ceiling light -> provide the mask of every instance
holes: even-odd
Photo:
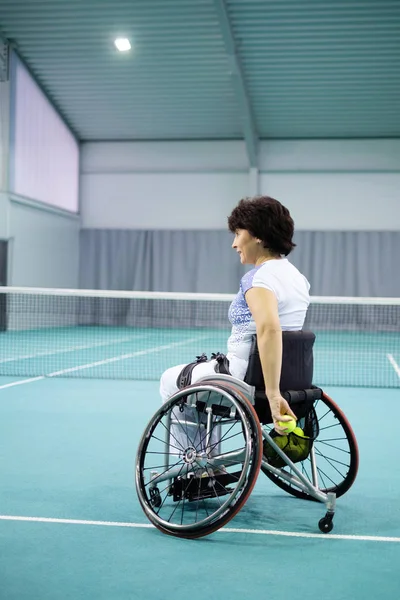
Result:
[[[121,52],[123,52],[127,51],[131,49],[131,45],[128,39],[126,38],[117,38],[114,43],[115,43],[116,48]]]

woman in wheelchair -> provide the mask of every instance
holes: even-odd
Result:
[[[230,520],[245,503],[256,481],[260,469],[277,485],[295,496],[324,502],[329,510],[319,524],[322,531],[331,531],[336,498],[350,487],[355,478],[358,462],[357,446],[350,426],[338,407],[319,389],[312,385],[312,347],[316,336],[302,331],[310,301],[308,280],[286,258],[293,249],[294,224],[288,209],[275,199],[262,196],[240,201],[228,218],[229,229],[234,235],[232,247],[239,253],[241,263],[254,266],[241,279],[238,292],[229,309],[228,317],[232,327],[225,354],[215,354],[209,359],[203,355],[191,364],[174,366],[163,373],[160,382],[160,392],[163,404],[146,428],[139,446],[136,465],[136,486],[140,502],[149,519],[163,532],[183,537],[200,537],[216,530]],[[339,423],[343,437],[320,439],[331,455],[333,446],[337,449],[334,457],[315,449],[323,429],[318,422],[318,402],[324,409],[324,426],[331,418],[334,422],[327,430]],[[285,434],[279,423],[297,418],[301,435]],[[325,459],[323,468],[317,464],[317,457]]]
[[[253,335],[257,334],[260,357],[266,385],[266,393],[271,409],[275,428],[280,434],[284,430],[278,426],[278,421],[285,421],[294,415],[286,400],[281,396],[279,386],[282,355],[282,331],[298,331],[302,329],[309,303],[309,282],[286,258],[295,246],[293,242],[294,224],[289,212],[280,202],[268,197],[258,197],[242,201],[233,211],[228,220],[229,229],[235,235],[232,246],[238,253],[242,264],[255,265],[242,277],[238,294],[230,307],[228,316],[233,328],[228,340],[226,357],[229,362],[229,373],[240,380],[245,378]],[[160,388],[161,397],[164,402],[178,390],[177,380],[185,365],[169,368],[161,377]],[[191,375],[192,383],[205,376],[218,372],[218,364],[216,359],[194,365]],[[175,436],[185,435],[176,427]]]

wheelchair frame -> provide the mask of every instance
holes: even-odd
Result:
[[[216,456],[211,458],[203,456],[199,458],[196,457],[196,462],[199,467],[204,469],[208,464],[208,468],[215,469],[222,466],[229,460],[235,459],[238,462],[242,462],[246,469],[249,465],[250,457],[247,452],[237,452],[227,453],[220,456]],[[192,469],[190,461],[184,470],[178,467],[172,468],[169,467],[169,456],[166,452],[164,466],[166,474],[160,476],[154,472],[151,478],[150,489],[158,484],[162,482],[169,482],[171,486],[173,478],[178,476],[187,475]],[[212,409],[206,408],[207,414],[206,434],[205,438],[207,455],[210,450],[211,427],[213,418]],[[214,386],[201,385],[202,381],[197,382],[196,386],[190,386],[193,393],[200,392],[214,391]],[[165,443],[168,447],[170,440],[172,417],[170,413],[167,418],[165,437]],[[240,490],[239,486],[243,483],[245,476],[245,471],[243,471],[237,486],[237,494]],[[180,424],[197,427],[196,423],[180,420]],[[235,417],[232,413],[230,420],[225,421],[225,425],[235,421]],[[216,516],[225,509],[223,504],[214,516]]]
[[[234,505],[241,493],[242,486],[246,483],[251,490],[257,480],[258,472],[252,482],[246,482],[247,475],[253,456],[249,449],[251,444],[248,431],[244,432],[246,440],[245,448],[239,451],[210,456],[210,444],[212,424],[215,417],[212,407],[208,406],[205,410],[206,415],[205,434],[206,453],[202,456],[196,453],[195,448],[189,448],[184,456],[184,466],[170,466],[169,454],[165,451],[162,475],[157,470],[151,471],[148,490],[150,502],[139,495],[141,505],[150,520],[163,532],[182,537],[200,537],[218,529],[218,525],[213,528],[213,523],[226,512],[230,505]],[[193,463],[198,468],[217,470],[228,462],[243,463],[243,469],[237,481],[235,490],[213,515],[213,521],[205,524],[204,533],[197,531],[195,527],[174,526],[154,520],[154,509],[162,502],[157,497],[160,483],[172,487],[175,479],[193,476]],[[310,499],[323,503],[326,508],[326,513],[318,523],[320,531],[327,533],[332,530],[336,504],[336,494],[330,491],[326,493],[319,488],[316,456],[313,445],[310,451],[312,481],[307,477],[274,441],[270,435],[259,425],[258,436],[268,444],[290,469],[290,473],[270,464],[267,459],[263,456],[258,467],[294,487]],[[216,374],[201,379],[174,395],[182,397],[186,389],[191,395],[217,392],[231,400],[234,393],[241,393],[247,403],[254,409],[255,388],[242,381],[227,375]],[[170,443],[171,426],[178,422],[188,427],[200,425],[184,419],[175,422],[171,411],[166,418],[164,443],[167,447]],[[136,485],[138,492],[141,486],[140,477],[140,449],[139,449],[136,468]],[[227,425],[237,421],[237,416],[233,410],[223,424]],[[215,495],[208,495],[208,499],[218,495],[214,486]],[[194,402],[187,407],[196,407]],[[358,466],[358,453],[355,461]],[[350,484],[354,481],[355,475]]]
[[[313,469],[313,480],[314,485],[304,476],[290,459],[278,445],[273,440],[264,429],[262,433],[263,438],[284,461],[296,475],[296,477],[283,473],[280,469],[270,465],[264,457],[262,461],[263,467],[272,473],[284,479],[308,493],[316,500],[325,504],[329,513],[333,516],[335,509],[336,498],[335,494],[330,493],[326,494],[317,490],[318,480],[315,457],[314,447],[311,448],[311,461]],[[243,381],[227,375],[219,375],[203,378],[197,382],[197,385],[211,381],[224,381],[229,383],[233,383],[243,392],[250,403],[254,406],[255,387],[249,385]],[[212,465],[214,459],[208,459],[208,462]]]
[[[308,436],[310,447],[305,449],[304,458],[300,453],[291,459],[262,426],[272,424],[268,401],[263,390],[263,379],[258,353],[256,336],[253,341],[246,382],[229,375],[216,373],[202,378],[178,391],[158,410],[150,421],[140,441],[136,462],[136,488],[140,503],[149,520],[164,533],[181,537],[194,538],[209,534],[226,524],[245,504],[256,482],[260,469],[279,487],[294,496],[323,503],[327,511],[318,524],[320,531],[327,533],[332,530],[337,497],[344,494],[354,482],[358,468],[358,449],[354,433],[344,414],[322,390],[312,385],[313,356],[312,351],[315,335],[311,332],[283,332],[283,334],[282,395],[294,406],[298,401],[300,423],[304,418],[304,428],[309,414],[315,417],[312,425],[307,421],[316,437]],[[204,507],[207,516],[192,523],[183,523],[185,502],[197,501],[195,518],[198,519],[199,501],[230,495],[212,514]],[[159,424],[164,428],[154,439],[163,445],[163,451],[158,446],[148,454],[163,456],[163,464],[153,468],[145,466],[150,442]],[[165,500],[170,497],[182,507],[180,523],[172,522],[176,507],[167,519],[163,516],[169,504]],[[240,435],[244,438],[243,447],[221,452],[221,443]],[[217,443],[211,443],[212,431],[220,433],[225,425],[238,432],[227,438],[225,433]],[[185,437],[183,442],[172,434],[173,427],[182,429]],[[328,438],[320,437],[320,421],[325,420],[322,429],[329,430]],[[326,412],[318,418],[315,408],[320,402]],[[322,459],[326,461],[329,475],[316,463]],[[340,426],[343,437],[329,435]],[[263,452],[267,443],[276,459]],[[178,458],[175,466],[170,465],[170,455]],[[241,471],[232,473],[227,470],[240,465]],[[183,419],[171,414],[178,408]],[[284,441],[298,439],[292,433]],[[332,449],[337,451],[337,458],[330,456]],[[145,480],[149,469],[151,478]],[[319,475],[324,486],[320,488]],[[165,484],[161,493],[160,484]],[[164,501],[160,494],[165,493]],[[333,422],[327,425],[331,417]]]

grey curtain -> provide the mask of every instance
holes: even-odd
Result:
[[[80,287],[90,289],[234,293],[238,290],[240,278],[247,269],[240,264],[237,254],[231,249],[232,235],[226,231],[113,230],[82,229],[81,233],[80,256]],[[400,232],[325,232],[301,231],[294,236],[297,246],[289,259],[304,273],[311,283],[311,293],[315,296],[371,296],[400,297],[399,263],[400,259]]]
[[[291,257],[292,262],[306,275],[311,284],[311,292],[313,296],[390,297],[400,297],[400,232],[390,231],[381,232],[375,231],[361,232],[339,232],[301,231],[296,233],[295,240],[297,246]]]
[[[132,290],[186,292],[209,292],[230,293],[237,291],[241,275],[245,272],[239,261],[238,256],[231,248],[232,236],[224,231],[105,230],[83,229],[81,233],[80,256],[80,287],[89,289]]]

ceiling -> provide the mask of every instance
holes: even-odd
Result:
[[[48,96],[81,140],[99,140],[246,139],[250,156],[258,139],[400,137],[400,0],[59,0],[0,0],[0,35],[10,40]],[[134,47],[130,53],[122,54],[114,50],[113,39],[119,36],[129,37]]]

